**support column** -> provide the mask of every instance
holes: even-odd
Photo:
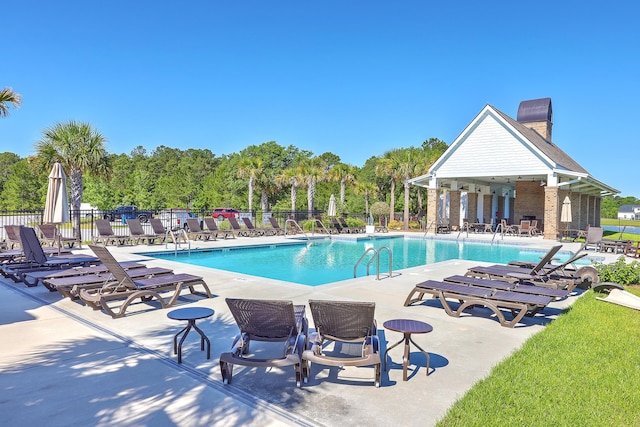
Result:
[[[427,201],[426,218],[426,222],[425,226],[427,227],[432,224],[433,224],[432,228],[427,232],[435,234],[437,229],[438,208],[439,200],[439,190],[436,188],[427,188]]]
[[[449,214],[449,226],[459,228],[461,223],[460,218],[460,191],[449,191],[449,201],[450,205]]]
[[[559,223],[559,210],[558,191],[558,187],[545,186],[545,193],[544,216],[544,238],[554,240],[558,239]]]
[[[467,218],[470,223],[475,223],[479,217],[477,208],[478,194],[475,192],[467,192]]]

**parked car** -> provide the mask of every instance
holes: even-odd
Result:
[[[153,217],[153,211],[144,210],[138,210],[136,206],[120,206],[112,210],[105,211],[103,215],[103,219],[108,219],[109,221],[124,220],[131,218],[138,218],[142,223],[146,223],[148,219]]]
[[[240,213],[238,210],[230,208],[215,208],[212,213],[212,217],[221,220],[231,217],[238,219],[240,218]]]
[[[175,230],[181,228],[188,232],[189,228],[186,219],[191,218],[197,218],[197,216],[187,208],[174,208],[160,211],[158,217],[162,222],[165,228]]]

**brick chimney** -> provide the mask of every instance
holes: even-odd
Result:
[[[551,98],[542,98],[533,100],[522,101],[519,106],[517,116],[517,121],[529,128],[535,131],[548,141],[552,141],[552,127],[553,123],[552,118],[552,111]]]

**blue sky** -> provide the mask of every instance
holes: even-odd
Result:
[[[640,91],[640,30],[637,24],[640,8],[636,2],[538,1],[534,2],[476,1],[440,2],[416,1],[189,1],[185,2],[112,0],[107,2],[7,0],[3,1],[3,65],[0,74],[0,87],[11,87],[23,96],[22,106],[0,121],[0,150],[28,156],[45,128],[73,119],[89,122],[107,138],[110,153],[128,153],[139,144],[151,152],[158,144],[178,148],[207,148],[219,155],[271,140],[319,153],[331,151],[347,162],[361,167],[368,158],[393,148],[417,146],[432,136],[451,143],[485,105],[490,104],[514,118],[520,101],[551,96],[554,110],[553,140],[596,178],[628,195],[640,197],[637,138]]]

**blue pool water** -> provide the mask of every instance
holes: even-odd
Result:
[[[506,263],[513,259],[536,261],[546,252],[507,245],[495,245],[432,239],[376,238],[353,241],[331,240],[313,241],[310,245],[306,242],[251,247],[225,248],[200,251],[145,254],[157,258],[263,277],[312,286],[320,285],[353,278],[354,265],[366,250],[371,247],[378,249],[385,246],[391,249],[393,261],[393,271],[453,259],[458,259]],[[389,260],[388,251],[382,249],[380,257],[380,273],[388,272]],[[368,257],[360,265],[357,270],[357,277],[365,276]],[[370,274],[376,274],[375,262],[370,265]]]

